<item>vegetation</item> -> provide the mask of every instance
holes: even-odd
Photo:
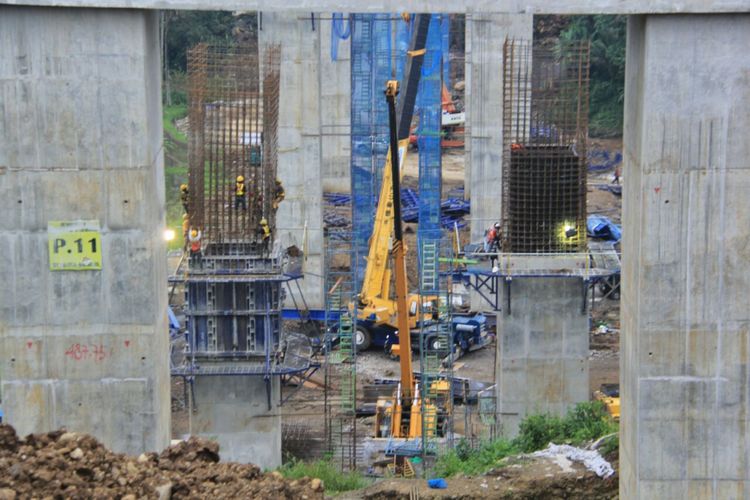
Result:
[[[618,424],[610,418],[603,403],[599,401],[579,403],[565,418],[549,415],[533,415],[526,418],[521,422],[518,437],[512,440],[500,439],[488,442],[475,449],[471,448],[466,441],[459,442],[455,448],[437,459],[433,472],[436,476],[447,477],[460,473],[469,476],[479,475],[493,467],[497,467],[499,461],[506,457],[520,453],[528,453],[545,448],[550,443],[579,445],[618,431]],[[615,436],[605,442],[602,452],[607,455],[616,449],[618,443]]]
[[[187,113],[186,105],[175,105],[173,106],[164,106],[163,112],[165,175],[166,222],[167,228],[174,230],[176,235],[175,239],[167,244],[170,250],[179,248],[183,245],[182,230],[182,206],[180,200],[179,186],[187,181],[188,176],[187,153],[187,137],[175,126],[175,121],[185,117]]]
[[[226,11],[167,11],[164,18],[165,27],[166,55],[165,62],[169,70],[186,71],[187,67],[187,50],[200,42],[219,41],[229,41],[232,35],[233,21],[233,13]]]
[[[300,479],[304,477],[317,478],[322,479],[326,492],[334,494],[346,491],[354,490],[363,488],[370,484],[370,481],[357,472],[350,472],[344,473],[329,459],[323,459],[312,462],[304,462],[296,459],[292,459],[281,467],[279,471],[285,478],[292,479]]]
[[[560,42],[591,40],[590,95],[589,131],[592,137],[618,136],[622,134],[624,97],[625,56],[627,16],[599,15],[589,15],[585,16],[572,16],[567,25],[560,33]]]

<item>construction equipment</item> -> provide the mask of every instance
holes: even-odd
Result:
[[[418,86],[421,75],[421,70],[405,74],[407,79],[396,111],[394,95],[394,124],[392,132],[397,138],[392,143],[390,152],[398,152],[393,159],[398,161],[394,168],[384,168],[381,187],[361,292],[358,297],[355,341],[357,350],[362,351],[372,346],[384,348],[387,353],[397,354],[404,351],[396,347],[404,337],[395,333],[401,330],[398,320],[405,320],[408,331],[421,336],[420,327],[436,322],[435,312],[442,307],[450,307],[450,304],[440,304],[437,297],[406,294],[406,305],[402,310],[407,314],[398,314],[397,302],[390,297],[392,273],[388,258],[406,250],[399,236],[392,242],[392,235],[396,229],[401,230],[401,199],[399,195],[400,173],[407,151]],[[462,318],[452,319],[453,345],[462,352],[485,345],[487,341],[486,320],[482,314],[475,314],[469,322]],[[429,21],[427,15],[423,32],[413,36],[408,65],[421,68]],[[435,341],[428,329],[425,338],[419,340],[429,348]],[[431,263],[423,259],[422,266],[437,265],[436,255]],[[398,89],[398,81],[391,81],[389,89]],[[420,342],[413,342],[414,349],[419,349]],[[393,162],[389,153],[386,166]],[[405,290],[408,288],[404,277]]]
[[[465,112],[456,103],[444,83],[441,92],[441,147],[445,149],[450,148],[457,148],[464,147],[465,121]],[[416,126],[411,129],[409,144],[418,148],[418,138],[416,132]]]
[[[412,368],[411,331],[425,310],[420,295],[407,295],[407,284],[404,243],[401,216],[400,183],[400,164],[408,146],[409,134],[430,19],[429,14],[420,14],[416,16],[405,72],[405,90],[398,104],[399,109],[397,114],[396,98],[399,93],[399,83],[393,80],[387,82],[385,92],[388,109],[390,137],[390,149],[386,160],[391,169],[385,168],[378,212],[372,237],[363,293],[360,297],[360,307],[359,316],[397,327],[399,344],[393,346],[393,352],[400,357],[400,381],[392,396],[378,400],[376,408],[375,437],[413,438],[422,437],[423,421],[431,422],[445,416],[445,411],[439,411],[435,401],[422,401],[419,384],[415,381]],[[389,299],[390,273],[388,266],[388,246],[392,229],[392,252],[395,277],[395,302]],[[441,429],[438,421],[429,428]],[[431,386],[431,393],[437,393]],[[436,382],[448,385],[445,381]]]
[[[602,384],[599,390],[595,391],[593,395],[595,400],[602,401],[609,414],[614,420],[619,421],[620,417],[620,403],[619,384]]]

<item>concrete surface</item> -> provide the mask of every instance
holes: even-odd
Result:
[[[21,434],[64,428],[93,434],[115,451],[137,454],[147,450],[159,450],[169,444],[170,411],[165,244],[162,238],[165,223],[158,13],[142,11],[66,10],[2,6],[0,10],[0,278],[0,375],[6,420]],[[103,265],[101,271],[49,271],[47,224],[51,220],[97,219],[101,228]]]
[[[524,14],[495,14],[489,15],[473,14],[467,17],[466,28],[466,84],[467,88],[466,111],[467,135],[465,153],[465,196],[471,199],[470,229],[472,242],[482,241],[485,230],[500,219],[502,206],[503,101],[503,46],[507,37],[522,40],[531,40],[533,33],[533,16]]]
[[[324,191],[351,192],[351,177],[350,173],[351,155],[350,137],[351,63],[350,53],[351,36],[343,41],[337,36],[333,43],[338,42],[338,55],[335,62],[331,57],[331,31],[333,25],[330,12],[319,16],[324,20],[317,20],[320,32],[319,73],[320,79],[321,165]],[[344,14],[344,31],[349,25],[348,14]]]
[[[297,14],[290,13],[284,14],[277,13],[263,15],[263,28],[260,32],[261,51],[264,46],[281,43],[281,58],[278,159],[278,173],[286,192],[285,200],[280,204],[277,214],[276,240],[284,248],[295,245],[307,253],[303,269],[306,273],[305,278],[300,282],[308,307],[316,309],[323,309],[323,199],[323,177],[321,173],[321,109],[319,64],[320,50],[320,34],[319,23],[313,32],[310,20],[301,20]],[[288,295],[285,307],[294,307]]]
[[[624,144],[623,235],[621,369],[622,412],[620,466],[620,498],[747,498],[750,494],[750,407],[748,378],[750,333],[750,155],[750,15],[728,16],[659,16],[631,17],[628,29]]]
[[[459,13],[469,12],[490,13],[563,14],[709,13],[750,12],[750,4],[745,0],[563,0],[552,2],[548,0],[411,0],[407,2],[396,0],[383,0],[363,2],[358,0],[160,0],[2,0],[2,3],[20,5],[122,8],[179,10],[236,10],[245,11],[258,10],[266,12],[295,12],[299,15],[307,15],[311,12],[337,11],[341,12],[376,13],[400,12],[406,10],[410,12]]]
[[[262,376],[203,376],[195,378],[195,401],[196,410],[191,417],[191,426],[193,434],[215,440],[219,443],[221,460],[227,462],[252,463],[264,469],[275,469],[281,465],[281,413],[277,404],[279,400],[280,382],[278,377],[272,377],[272,410],[268,410],[266,385]]]
[[[515,438],[521,420],[528,414],[543,413],[563,415],[578,402],[589,400],[588,360],[589,350],[589,310],[583,311],[583,281],[579,278],[528,278],[513,278],[511,289],[511,306],[507,307],[507,288],[501,284],[502,311],[497,316],[497,409],[501,435]]]

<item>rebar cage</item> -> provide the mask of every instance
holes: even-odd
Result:
[[[552,49],[537,47],[526,41],[506,40],[504,47],[503,122],[503,180],[502,201],[503,223],[503,251],[518,253],[551,253],[584,251],[586,243],[586,146],[588,124],[589,70],[589,45],[588,41],[563,44]]]
[[[277,146],[280,72],[280,50],[278,46],[265,47],[261,56],[256,42],[240,45],[215,45],[199,44],[188,51],[189,105],[189,197],[188,211],[191,226],[202,230],[208,253],[220,252],[227,246],[216,246],[225,243],[257,243],[264,235],[259,221],[264,217],[272,229],[276,227],[273,200],[276,190]],[[244,203],[237,199],[235,184],[238,176],[243,176],[245,185]]]

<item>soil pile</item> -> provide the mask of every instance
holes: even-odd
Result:
[[[31,497],[57,499],[91,498],[133,500],[144,498],[173,499],[194,498],[257,498],[322,499],[324,495],[322,482],[317,479],[285,480],[277,473],[266,474],[253,464],[219,463],[219,447],[217,443],[194,437],[164,450],[161,454],[145,453],[136,458],[111,452],[90,435],[61,431],[30,435],[20,440],[11,426],[0,424],[0,491],[0,500],[11,500]]]

